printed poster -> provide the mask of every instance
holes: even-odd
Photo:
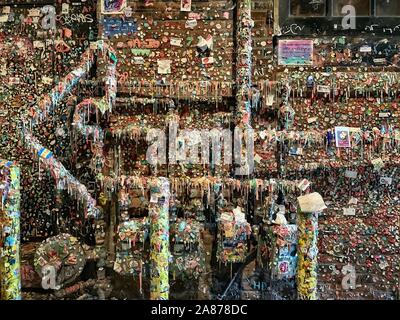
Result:
[[[179,10],[186,12],[190,12],[191,10],[192,0],[181,0],[181,9]]]
[[[279,40],[278,47],[278,64],[280,65],[289,66],[306,65],[310,66],[313,65],[313,40]]]
[[[101,4],[102,6],[101,8],[102,14],[122,14],[127,6],[127,0],[102,0]]]
[[[336,147],[341,148],[349,148],[351,147],[350,136],[350,129],[347,127],[335,127],[335,131]]]

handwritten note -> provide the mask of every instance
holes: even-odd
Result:
[[[279,65],[293,66],[298,65],[313,65],[313,40],[280,40],[278,44],[278,61]]]

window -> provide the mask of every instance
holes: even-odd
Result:
[[[343,16],[342,12],[342,8],[347,5],[351,5],[355,7],[356,12],[356,16],[370,16],[371,14],[371,0],[333,0],[332,5],[333,3],[333,16]]]
[[[400,1],[398,0],[376,0],[376,15],[379,16],[399,16],[400,14]]]
[[[326,0],[291,0],[290,3],[290,14],[293,16],[314,17],[318,17],[325,16],[326,14]]]
[[[279,22],[279,26],[283,35],[293,36],[300,35],[331,34],[335,34],[341,32],[354,35],[360,32],[369,32],[372,26],[376,26],[373,31],[377,34],[388,34],[393,31],[395,27],[399,25],[400,9],[400,0],[276,0],[275,3],[278,3]],[[348,16],[349,11],[342,13],[342,8],[348,5],[353,6],[355,10],[356,24],[355,29],[348,29],[342,28],[343,17]],[[307,23],[304,22],[307,18]]]

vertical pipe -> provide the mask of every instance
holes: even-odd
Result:
[[[111,206],[109,224],[108,241],[108,248],[109,260],[111,261],[115,261],[115,255],[116,257],[115,248],[115,230],[117,214],[117,203],[118,199],[114,192],[111,198]]]
[[[251,17],[251,0],[238,0],[237,16],[238,14],[237,23],[237,37],[236,83],[237,87],[236,96],[236,100],[238,111],[238,123],[246,128],[250,127],[251,117],[251,104],[250,99],[252,83],[251,85],[252,65],[252,38],[251,34],[254,23]]]
[[[298,300],[317,300],[317,266],[318,250],[317,246],[318,228],[318,213],[305,213],[299,211],[297,215],[298,235],[298,258],[297,281]]]
[[[150,300],[169,300],[169,261],[170,257],[169,242],[169,210],[170,188],[170,183],[168,179],[162,177],[160,178],[155,178],[150,181],[150,186],[151,196],[149,208],[150,224],[150,259],[151,267]]]
[[[0,277],[1,291],[0,298],[3,300],[21,300],[21,286],[20,263],[20,170],[17,166],[11,165],[9,169],[9,178],[10,183],[6,200],[4,213],[5,217],[3,227],[1,231],[4,242],[0,252]]]

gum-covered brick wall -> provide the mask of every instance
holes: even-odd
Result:
[[[288,133],[284,135],[285,143],[282,149],[280,171],[285,178],[296,177],[301,173],[313,182],[313,189],[321,193],[329,208],[319,217],[319,253],[318,289],[320,299],[396,299],[398,291],[400,263],[399,256],[399,176],[397,168],[399,144],[395,129],[399,122],[399,98],[397,82],[399,67],[397,52],[400,39],[396,37],[386,38],[367,34],[362,38],[350,36],[282,36],[278,39],[287,40],[314,39],[314,59],[312,67],[290,67],[273,64],[278,95],[283,93],[287,84],[291,87],[289,102],[295,114]],[[359,129],[351,129],[352,149],[337,149],[332,141],[333,129],[336,125]],[[282,108],[282,100],[277,97],[277,104]],[[275,48],[276,59],[279,48]]]
[[[128,1],[127,5],[132,8],[132,16],[122,19],[117,16],[103,15],[100,24],[100,31],[104,37],[109,39],[117,50],[119,61],[118,65],[119,79],[119,92],[143,93],[151,89],[157,84],[168,81],[181,87],[181,96],[186,95],[190,85],[195,90],[199,90],[200,81],[210,81],[216,86],[227,87],[223,94],[229,95],[232,87],[234,46],[233,35],[233,15],[235,6],[232,1],[192,1],[193,12],[186,12],[180,11],[180,1],[136,1]]]
[[[21,166],[21,189],[22,203],[21,238],[24,242],[53,235],[61,229],[69,226],[72,222],[68,218],[65,222],[62,218],[65,214],[69,215],[71,209],[63,206],[59,200],[64,196],[55,190],[54,179],[44,170],[39,171],[38,162],[23,146],[20,127],[23,117],[30,115],[31,107],[46,93],[81,60],[81,55],[89,45],[89,41],[97,39],[96,0],[78,1],[67,0],[50,2],[42,1],[0,1],[0,145],[0,158],[18,160]],[[53,151],[68,167],[73,159],[70,155],[70,143],[68,123],[70,108],[74,102],[72,98],[60,105],[51,121],[44,122],[34,130],[35,135],[40,138],[41,142]],[[55,21],[56,30],[49,30],[51,21]],[[55,10],[43,9],[50,4]],[[57,226],[58,217],[61,223]]]

